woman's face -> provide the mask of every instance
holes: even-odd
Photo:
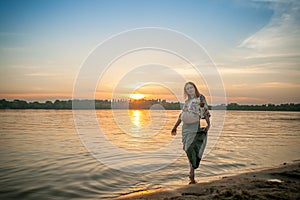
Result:
[[[188,95],[191,96],[195,96],[195,87],[193,85],[189,84],[188,83],[185,87],[185,89]]]

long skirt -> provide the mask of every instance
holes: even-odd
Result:
[[[190,163],[191,163],[193,168],[196,169],[198,168],[205,148],[207,140],[207,132],[204,128],[200,128],[200,126],[199,122],[195,122],[197,123],[189,124],[183,124],[182,131],[182,137],[183,149],[186,153]]]

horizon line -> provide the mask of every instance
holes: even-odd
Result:
[[[44,103],[48,102],[55,103],[55,101],[71,101],[75,100],[82,101],[94,101],[98,100],[103,101],[111,101],[115,100],[122,101],[129,101],[127,102],[134,101],[154,101],[152,100],[158,101],[158,100],[162,102],[163,101],[165,101],[167,103],[183,103],[180,101],[169,101],[165,99],[159,99],[161,98],[153,99],[148,99],[144,98],[140,99],[133,99],[129,98],[129,99],[124,98],[118,99],[89,99],[85,98],[81,99],[63,99],[47,100],[41,101],[35,100],[31,101],[23,99],[18,99],[8,100],[4,98],[1,98],[0,101],[4,100],[9,102],[18,101],[24,101],[27,103],[33,103],[37,102],[40,103]],[[241,104],[237,102],[227,102],[227,104],[223,104],[209,105],[212,106],[224,106],[224,105],[228,106],[229,104],[246,105],[254,105],[252,106],[258,105],[262,106],[263,105],[287,105],[285,104],[291,105],[295,105],[300,104],[300,103],[293,102],[275,103],[271,103],[253,104]]]

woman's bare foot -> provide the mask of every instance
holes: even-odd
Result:
[[[195,184],[196,182],[194,178],[195,176],[195,171],[191,163],[190,164],[190,175],[189,173],[190,183],[188,184]]]
[[[192,174],[189,176],[190,180],[189,184],[195,184],[196,182],[194,178],[194,174]]]

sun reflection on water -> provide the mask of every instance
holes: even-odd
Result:
[[[131,109],[130,114],[130,118],[133,124],[137,127],[141,128],[141,111],[139,110],[134,110],[132,111]]]
[[[98,111],[99,124],[103,133],[107,139],[116,146],[123,148],[130,151],[135,151],[140,152],[142,148],[143,152],[154,151],[162,147],[167,144],[174,138],[170,136],[169,127],[173,126],[175,120],[177,119],[177,110],[175,119],[167,120],[165,119],[162,111],[158,110],[126,110],[114,110],[112,111],[105,111],[105,116],[103,111]]]

